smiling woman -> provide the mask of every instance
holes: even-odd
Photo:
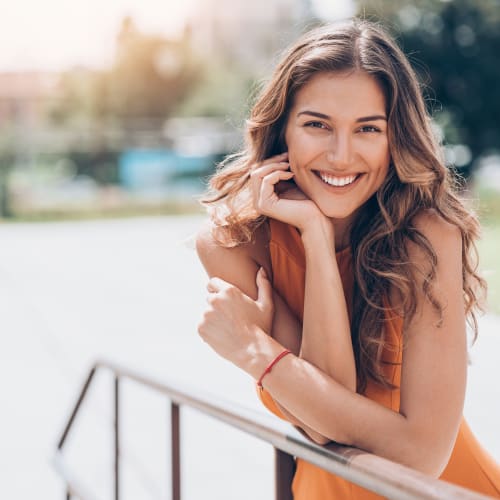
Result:
[[[314,200],[321,212],[336,221],[336,242],[337,248],[349,239],[341,233],[339,227],[340,220],[345,231],[356,216],[357,211],[380,187],[387,175],[390,159],[387,133],[386,100],[382,89],[375,79],[364,72],[357,71],[344,73],[321,73],[312,78],[310,82],[296,93],[285,131],[285,140],[288,147],[288,158],[295,181],[306,196]]]
[[[382,28],[366,21],[354,20],[345,24],[328,25],[309,32],[289,49],[255,104],[248,122],[246,149],[226,161],[211,180],[211,190],[204,199],[210,214],[210,224],[197,238],[198,253],[210,277],[207,308],[199,326],[199,334],[215,351],[258,380],[258,394],[268,409],[295,425],[319,445],[332,441],[355,446],[445,480],[500,498],[500,469],[479,445],[462,417],[467,367],[466,323],[468,319],[476,332],[475,314],[484,283],[475,270],[474,243],[478,233],[478,219],[461,203],[432,132],[416,77],[402,52]],[[292,487],[295,500],[372,499],[379,497],[299,459]]]

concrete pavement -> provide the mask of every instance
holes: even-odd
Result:
[[[50,463],[56,440],[90,363],[97,357],[108,357],[159,377],[176,380],[259,411],[264,411],[256,399],[250,378],[219,358],[197,338],[196,326],[205,302],[205,275],[189,241],[204,219],[197,216],[64,223],[0,225],[0,305],[1,323],[0,376],[3,405],[0,429],[1,498],[56,498],[64,493]],[[194,412],[185,411],[183,423],[183,470],[185,500],[212,499],[271,499],[273,495],[272,452],[270,447]],[[129,384],[124,391],[125,498],[167,498],[166,401]],[[500,397],[498,360],[500,319],[488,315],[481,322],[480,338],[472,350],[465,413],[474,432],[500,462]],[[111,447],[110,380],[103,376],[97,382],[68,446],[68,453],[80,476],[90,482],[106,498],[111,486]]]

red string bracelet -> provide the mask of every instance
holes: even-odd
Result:
[[[291,353],[291,351],[287,349],[285,349],[285,350],[275,357],[267,367],[259,379],[256,385],[260,388],[258,389],[263,389],[262,382],[263,378],[268,374],[276,363],[286,355]]]

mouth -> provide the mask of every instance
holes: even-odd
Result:
[[[315,171],[315,174],[320,178],[322,182],[330,186],[337,188],[344,188],[353,185],[363,174],[360,173],[342,176],[334,175],[330,173],[322,171]]]

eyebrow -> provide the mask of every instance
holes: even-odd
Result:
[[[387,121],[387,117],[384,115],[372,115],[368,116],[362,117],[356,119],[356,123],[359,123],[371,121],[382,120]],[[305,110],[298,113],[297,116],[298,117],[302,115],[308,115],[324,119],[331,120],[330,116],[319,112],[313,111]]]

